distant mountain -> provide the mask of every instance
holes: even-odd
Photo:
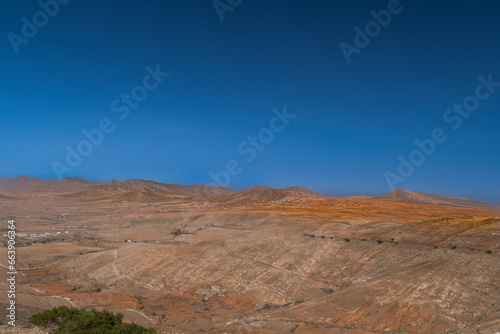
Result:
[[[316,192],[315,192],[308,188],[303,186],[292,186],[294,187],[283,188],[286,190],[295,193],[306,194],[314,196],[324,196],[320,194]]]
[[[280,200],[286,198],[294,197],[315,196],[323,196],[305,187],[295,186],[297,187],[281,188],[273,188],[262,186],[253,186],[255,187],[240,190],[235,192],[235,197],[242,199],[260,201],[267,201]]]
[[[196,184],[190,185],[166,184],[148,180],[136,179],[130,179],[122,182],[114,179],[105,183],[96,182],[91,184],[82,191],[84,192],[74,195],[90,195],[104,192],[121,193],[130,193],[132,198],[139,197],[154,197],[158,195],[195,196],[201,196],[208,195],[210,196],[225,195],[233,193],[230,189],[223,187],[212,186]]]
[[[18,176],[20,177],[10,178],[12,179],[6,178],[0,178],[0,189],[20,188],[21,187],[29,187],[43,184],[45,181],[39,179],[33,178],[26,176]]]
[[[39,187],[48,188],[58,187],[63,188],[71,188],[84,187],[90,185],[91,183],[82,179],[78,177],[70,177],[60,180],[46,181],[26,176],[19,176],[19,177],[8,179],[10,178],[0,178],[0,189],[6,189],[14,191],[18,189],[30,188],[31,189]]]
[[[69,184],[74,184],[87,185],[91,183],[79,177],[68,177],[61,180],[51,181],[47,181],[50,182],[57,182]]]
[[[60,196],[66,196],[88,198],[115,198],[127,200],[140,199],[146,200],[151,199],[159,200],[163,197],[180,196],[224,196],[233,195],[239,198],[248,197],[260,200],[278,200],[285,197],[304,196],[318,196],[319,194],[305,187],[298,186],[280,189],[258,186],[238,191],[233,191],[225,187],[196,184],[190,185],[166,184],[150,180],[132,179],[121,181],[114,179],[108,182],[89,182],[78,177],[70,177],[60,180],[46,181],[26,176],[22,176],[14,178],[0,178],[0,190],[10,193],[24,193],[28,192],[39,193],[60,193]]]
[[[38,193],[42,194],[49,193],[62,198],[79,198],[87,200],[102,200],[111,199],[127,201],[157,201],[170,200],[175,196],[199,198],[207,196],[225,201],[235,202],[257,202],[280,200],[286,198],[301,198],[321,195],[305,187],[297,186],[279,189],[260,186],[234,191],[225,187],[196,184],[190,185],[166,184],[150,180],[132,179],[121,181],[114,179],[108,182],[89,182],[78,177],[69,177],[61,180],[45,181],[25,176],[10,179],[0,178],[0,191],[5,192],[0,199],[13,199],[17,193]]]
[[[467,207],[487,207],[487,205],[483,203],[471,199],[467,199],[454,197],[444,196],[436,194],[429,194],[424,192],[418,191],[409,191],[402,188],[398,188],[392,192],[374,197],[374,199],[389,200],[389,201],[400,202],[411,204],[436,205],[454,206]]]

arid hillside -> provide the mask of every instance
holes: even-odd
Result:
[[[412,192],[401,188],[398,188],[392,192],[374,197],[376,199],[381,199],[393,201],[413,204],[432,205],[455,206],[464,207],[486,207],[488,206],[476,200],[445,196],[434,194],[430,194],[420,191],[416,191]]]
[[[221,187],[165,185],[151,181],[134,180],[97,184],[78,179],[45,182],[28,178],[0,180],[0,213],[7,227],[7,219],[15,219],[17,227],[18,311],[19,322],[25,323],[29,315],[44,309],[60,305],[111,310],[125,314],[125,319],[168,333],[429,333],[477,333],[490,334],[500,331],[500,216],[499,211],[485,206],[467,205],[417,204],[363,197],[325,197],[301,187],[278,189],[258,187],[234,192]],[[0,265],[6,266],[6,247],[1,250]],[[6,279],[1,279],[0,286],[6,290]]]

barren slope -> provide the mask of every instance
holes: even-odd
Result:
[[[300,189],[273,189],[262,187],[234,193],[205,196],[167,193],[146,181],[146,188],[134,181],[106,185],[96,196],[79,197],[80,188],[27,192],[28,187],[38,187],[37,182],[20,190],[10,189],[5,194],[21,199],[0,201],[0,214],[5,220],[14,216],[18,227],[17,249],[19,318],[21,322],[35,312],[58,305],[110,309],[124,313],[127,320],[168,332],[259,333],[376,333],[492,333],[500,328],[500,238],[499,211],[475,207],[429,206],[355,197],[337,198],[319,196]],[[0,258],[6,259],[6,249],[2,248]],[[6,290],[6,279],[1,279],[0,286]]]

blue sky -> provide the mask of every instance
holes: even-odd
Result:
[[[369,44],[352,55],[349,64],[339,45],[343,42],[355,46],[355,26],[365,32],[366,24],[375,20],[371,13],[389,9],[391,1],[240,1],[221,0],[220,4],[238,4],[224,13],[222,22],[212,1],[177,0],[169,1],[70,1],[59,5],[58,12],[45,21],[38,1],[3,2],[0,14],[0,26],[4,36],[0,45],[2,77],[0,95],[0,149],[2,153],[1,178],[25,175],[47,179],[77,175],[91,181],[136,178],[183,184],[215,182],[209,173],[225,172],[229,161],[239,163],[225,183],[232,189],[263,185],[274,187],[302,185],[328,195],[374,195],[391,191],[385,175],[387,171],[398,175],[399,155],[407,159],[417,147],[413,141],[428,139],[435,128],[442,128],[448,137],[403,181],[394,186],[448,195],[471,197],[491,203],[500,203],[498,172],[500,168],[500,86],[455,130],[442,118],[447,109],[474,94],[480,76],[500,82],[500,25],[497,18],[500,3],[493,1],[432,2],[401,0],[389,23],[374,33]],[[73,168],[66,164],[67,147],[77,150],[78,143],[87,140],[81,131],[97,129],[102,119],[110,119],[113,128]],[[122,120],[110,105],[117,99],[122,108],[121,93],[130,95],[134,87],[137,94],[145,91],[148,95]],[[296,116],[279,132],[273,132],[270,143],[268,130],[276,109],[282,112],[285,106],[288,113]],[[13,48],[12,33],[23,38],[23,17],[33,24],[34,14],[40,25],[36,34]],[[170,73],[152,90],[141,89],[148,68]],[[268,142],[263,150],[256,149],[254,158],[239,152],[238,147],[250,149],[249,135],[258,138],[259,132]],[[58,174],[54,169],[54,161],[69,168]],[[147,82],[151,86],[155,81],[151,76]]]

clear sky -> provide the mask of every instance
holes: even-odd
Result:
[[[377,1],[369,0],[305,1],[221,0],[217,2],[188,0],[33,1],[21,0],[0,4],[1,53],[0,122],[1,178],[23,175],[47,179],[77,175],[90,181],[136,178],[183,184],[215,182],[210,173],[232,189],[261,185],[279,187],[302,185],[327,195],[374,195],[391,191],[390,182],[395,187],[473,198],[500,205],[500,83],[500,44],[499,1]],[[400,156],[408,162],[411,154],[415,166],[400,168]],[[466,102],[470,111],[447,109]],[[415,139],[428,144],[419,154]],[[425,141],[437,129],[432,145]],[[94,134],[92,144],[82,131]],[[68,148],[76,152],[67,163]]]

